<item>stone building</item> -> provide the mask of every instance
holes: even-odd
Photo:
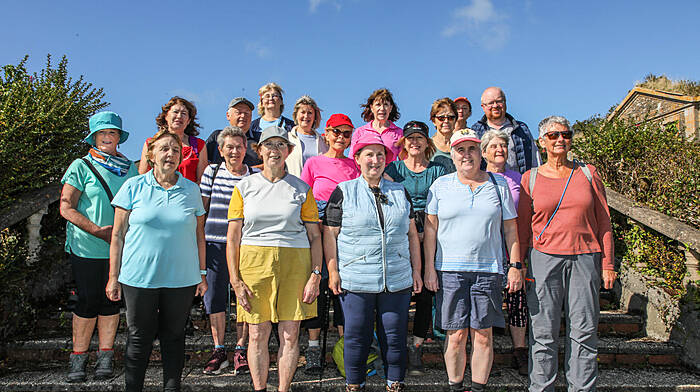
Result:
[[[608,117],[609,120],[619,118],[628,120],[638,124],[648,121],[657,121],[666,126],[674,126],[685,131],[686,137],[690,140],[700,141],[700,96],[691,96],[670,92],[654,90],[642,87],[634,87]]]

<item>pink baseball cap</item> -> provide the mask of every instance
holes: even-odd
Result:
[[[369,145],[373,145],[377,144],[383,146],[386,152],[386,162],[388,163],[394,160],[394,154],[390,148],[386,146],[380,135],[374,132],[366,132],[360,134],[357,138],[352,141],[351,150],[351,154],[353,157],[363,148]]]
[[[465,128],[454,132],[450,139],[450,146],[453,147],[458,144],[465,141],[470,141],[478,143],[482,143],[480,139],[477,135],[475,131],[469,128]]]

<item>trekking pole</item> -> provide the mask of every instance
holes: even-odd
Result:
[[[322,336],[321,359],[321,370],[319,374],[319,387],[322,391],[322,380],[325,369],[326,363],[326,357],[327,339],[329,319],[330,303],[330,289],[326,284],[325,292],[320,294],[325,296],[325,310],[323,308],[320,316],[321,320],[322,331],[323,337]]]

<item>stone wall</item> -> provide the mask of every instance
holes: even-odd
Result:
[[[652,94],[637,92],[629,100],[618,114],[620,118],[627,119],[637,123],[642,122],[647,119],[652,119],[663,124],[670,124],[677,121],[679,129],[684,129],[687,137],[690,139],[699,139],[700,115],[700,102],[689,102],[679,99],[674,99],[670,97],[657,96]]]

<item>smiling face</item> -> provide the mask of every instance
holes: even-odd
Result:
[[[249,130],[251,122],[252,116],[252,111],[249,106],[244,103],[239,103],[228,109],[226,116],[228,121],[231,126],[235,126],[241,128],[245,133]]]
[[[405,138],[404,143],[404,148],[410,156],[419,156],[424,153],[428,145],[427,139],[420,134],[414,133]]]
[[[168,130],[179,133],[184,131],[189,124],[191,120],[187,109],[184,105],[180,104],[172,105],[166,114],[165,119],[168,126]]]
[[[372,145],[368,145],[362,148],[354,157],[356,162],[360,167],[362,175],[368,182],[371,180],[375,181],[380,179],[385,169],[386,157],[386,151],[384,145],[374,144]]]
[[[311,105],[300,105],[297,110],[296,115],[296,122],[299,127],[303,130],[308,132],[312,131],[313,126],[316,118],[316,113],[314,109]]]
[[[243,139],[243,138],[235,136],[226,136],[223,145],[218,147],[220,154],[224,158],[226,165],[235,168],[239,168],[245,156],[246,150],[246,144]]]
[[[386,100],[378,98],[374,100],[371,107],[371,111],[373,115],[375,120],[382,122],[388,121],[389,116],[393,108],[392,104]]]
[[[446,105],[441,105],[433,117],[432,120],[438,132],[445,134],[450,134],[454,131],[455,123],[456,125],[457,116],[450,107]]]
[[[481,106],[488,120],[494,121],[495,120],[500,120],[505,117],[507,108],[506,107],[506,102],[505,97],[500,89],[496,88],[489,88],[484,91],[481,100]]]
[[[326,130],[325,137],[330,149],[334,150],[337,152],[342,152],[350,146],[353,128],[347,125],[340,125],[333,129]]]
[[[154,169],[163,171],[169,173],[174,172],[178,167],[181,162],[182,156],[180,142],[179,144],[175,134],[169,134],[159,138],[159,139],[154,142],[148,158]]]
[[[490,164],[494,165],[498,167],[505,165],[508,155],[508,142],[498,137],[493,137],[489,142],[485,149],[483,157]]]
[[[121,132],[116,129],[103,129],[95,133],[94,137],[95,143],[95,148],[101,151],[110,155],[117,155],[117,146],[119,142]]]
[[[457,113],[458,119],[459,121],[463,121],[467,119],[471,116],[471,110],[470,105],[462,100],[455,102],[455,104],[457,108]]]
[[[267,114],[277,113],[281,112],[281,108],[283,103],[282,96],[280,92],[274,89],[269,89],[263,93],[261,97],[261,102],[265,110],[266,115]]]
[[[571,149],[572,143],[572,138],[565,138],[561,133],[570,131],[567,127],[561,124],[555,123],[549,127],[548,132],[543,137],[539,138],[540,144],[543,146],[549,157],[567,155]],[[554,139],[550,139],[549,135],[553,137],[557,132],[559,136]]]
[[[458,171],[463,172],[469,172],[475,169],[479,171],[481,159],[480,145],[478,143],[471,141],[464,141],[452,147],[451,155],[453,162]]]
[[[279,168],[284,167],[285,161],[289,154],[290,148],[287,142],[283,139],[279,137],[272,137],[260,144],[260,154],[262,157],[263,163],[265,167]]]

